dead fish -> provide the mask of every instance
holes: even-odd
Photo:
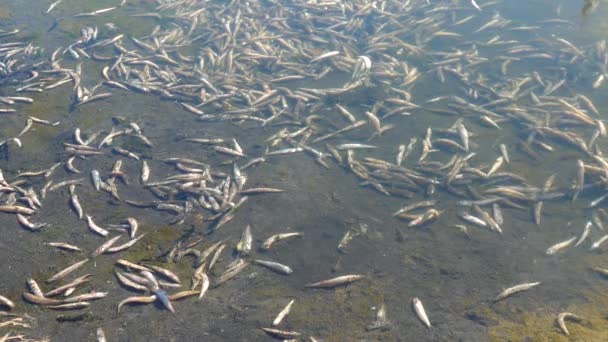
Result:
[[[342,253],[346,253],[346,247],[349,243],[355,236],[356,235],[352,230],[348,230],[342,238],[339,243],[337,249],[338,247],[338,251]]]
[[[142,166],[140,179],[142,184],[146,184],[148,182],[150,174],[150,169],[145,159],[142,162]]]
[[[98,342],[107,342],[105,334],[102,328],[97,328],[96,335]]]
[[[588,207],[591,208],[593,208],[597,206],[607,198],[608,198],[608,193],[605,194],[591,201]]]
[[[493,218],[495,222],[499,225],[502,225],[504,222],[504,220],[500,206],[498,203],[493,203],[492,206]]]
[[[236,150],[221,146],[214,146],[214,150],[217,152],[234,156],[239,157],[244,157],[247,156],[243,153]]]
[[[269,238],[265,241],[264,241],[260,247],[261,250],[269,250],[273,244],[279,241],[294,237],[302,237],[303,233],[298,232],[294,232],[292,233],[283,233],[274,235]]]
[[[117,313],[119,313],[122,306],[132,303],[147,304],[153,303],[157,300],[157,296],[155,295],[151,295],[153,296],[139,296],[129,297],[119,303],[117,309]]]
[[[291,307],[295,301],[296,300],[291,300],[279,313],[275,318],[272,323],[273,328],[274,327],[280,324],[284,318],[288,315],[291,309]]]
[[[437,201],[433,200],[426,200],[428,201],[423,201],[412,204],[401,208],[392,215],[393,216],[397,216],[403,213],[406,213],[413,210],[428,207],[433,206],[437,204]]]
[[[494,300],[494,302],[496,302],[500,301],[517,293],[528,290],[541,284],[541,282],[533,282],[531,283],[525,283],[514,286],[506,289],[501,292]]]
[[[602,243],[603,245],[603,243],[608,240],[608,234],[606,234],[599,239],[593,243],[589,250],[592,251],[598,249]]]
[[[68,303],[56,305],[52,305],[46,306],[50,309],[57,310],[76,310],[83,309],[89,307],[91,303],[89,302],[83,301],[79,301],[81,302]]]
[[[106,292],[89,292],[91,293],[87,293],[64,299],[64,303],[72,303],[85,301],[92,300],[101,299],[106,297],[108,293]]]
[[[33,231],[35,231],[46,226],[48,224],[44,223],[36,223],[30,222],[27,218],[20,214],[16,214],[19,223],[24,227],[29,229]]]
[[[253,188],[240,191],[240,194],[247,195],[253,194],[272,193],[281,193],[285,191],[281,189],[270,188],[266,187],[262,187],[260,188]]]
[[[503,164],[504,162],[504,158],[503,156],[499,156],[496,160],[494,164],[491,166],[490,170],[486,173],[486,177],[488,177],[495,173]]]
[[[252,246],[252,241],[251,226],[248,224],[243,231],[242,234],[240,241],[237,243],[236,248],[237,252],[245,256],[249,254],[251,250]]]
[[[95,190],[98,191],[100,190],[102,181],[101,178],[99,171],[95,169],[94,168],[91,172],[91,177]]]
[[[62,2],[62,0],[57,0],[50,4],[48,8],[45,13],[47,14],[51,12],[58,4]]]
[[[311,288],[331,288],[352,283],[360,280],[366,277],[362,275],[345,275],[334,278],[306,285],[306,287]]]
[[[73,173],[80,173],[80,171],[73,165],[73,161],[77,158],[75,156],[71,156],[66,162],[65,165],[67,170]]]
[[[320,61],[331,57],[336,56],[340,54],[340,51],[336,51],[338,50],[334,51],[331,51],[324,54],[318,56],[310,60],[310,63],[312,63]]]
[[[559,327],[566,336],[570,335],[565,323],[565,320],[568,319],[578,322],[582,321],[582,318],[572,313],[568,312],[563,312],[559,314],[558,313],[557,322]]]
[[[215,282],[214,287],[217,287],[236,276],[238,274],[246,267],[251,264],[243,259],[237,259],[237,260],[232,267],[228,268],[224,273],[217,277]]]
[[[597,267],[591,267],[591,271],[592,270],[596,272],[605,277],[608,277],[608,269]]]
[[[70,199],[70,204],[71,202],[72,207],[75,211],[79,219],[82,219],[84,214],[83,215],[83,210],[80,203],[78,196],[78,195],[72,192]],[[71,185],[70,188],[74,187],[74,185]]]
[[[208,290],[210,286],[210,281],[206,273],[202,273],[200,277],[201,281],[201,288],[199,293],[198,300],[201,300],[204,296]]]
[[[145,292],[149,291],[148,287],[137,282],[133,281],[119,272],[115,272],[116,277],[119,281],[119,283],[132,290]]]
[[[137,237],[132,239],[125,243],[121,245],[108,248],[104,253],[107,254],[119,252],[127,249],[131,247],[146,235],[145,233]]]
[[[131,158],[135,160],[140,160],[141,158],[137,155],[136,154],[125,149],[120,147],[113,147],[113,149],[112,150],[118,154]]]
[[[126,268],[127,269],[141,271],[146,271],[151,272],[152,270],[144,266],[139,265],[123,259],[120,259],[116,261],[116,265],[117,264]]]
[[[91,274],[87,274],[85,275],[77,278],[67,284],[58,287],[45,293],[44,292],[44,297],[52,297],[60,294],[65,292],[66,290],[77,287],[90,281]]]
[[[88,215],[86,216],[89,229],[94,232],[104,237],[108,235],[109,233],[108,231],[100,227],[96,224],[95,223],[90,215]]]
[[[587,221],[587,222],[584,228],[583,232],[580,237],[575,244],[574,247],[576,247],[583,243],[591,231],[592,223],[591,221]]]
[[[198,292],[200,291],[190,290],[186,290],[168,296],[168,299],[171,301],[181,300],[182,299],[195,296],[200,293]]]
[[[167,269],[158,266],[152,265],[147,266],[157,273],[178,284],[181,283],[181,282],[178,276],[173,272]]]
[[[5,206],[7,205],[3,206],[0,206],[0,212],[11,213],[16,213],[26,215],[31,215],[35,213],[35,210],[28,208],[20,206],[14,205]]]
[[[585,177],[585,166],[582,160],[578,159],[580,160],[577,160],[577,175],[575,189],[572,196],[572,202],[576,201],[577,198],[581,191],[583,190]]]
[[[441,212],[438,211],[434,209],[430,209],[423,214],[418,216],[411,221],[409,222],[408,227],[415,227],[420,226],[435,219],[440,216]]]
[[[382,303],[380,307],[378,308],[375,321],[370,325],[366,327],[366,331],[371,331],[379,329],[385,329],[389,327],[390,323],[387,317],[386,311],[386,307],[385,303]]]
[[[499,148],[501,155],[506,163],[509,164],[510,162],[510,161],[507,148],[505,144],[501,144],[500,143]]]
[[[484,228],[488,227],[488,224],[483,220],[475,216],[471,215],[467,213],[465,213],[460,215],[460,217],[464,220],[468,222]]]
[[[461,139],[462,145],[467,153],[469,150],[469,134],[466,128],[462,122],[462,121],[458,123],[457,128],[458,133]]]
[[[8,297],[2,296],[0,294],[0,304],[5,306],[9,308],[9,310],[12,310],[15,306],[14,302],[7,298]]]
[[[592,86],[595,89],[599,88],[604,82],[606,78],[605,74],[600,74],[594,82]]]
[[[577,237],[575,236],[571,238],[562,242],[560,242],[554,245],[547,249],[546,254],[548,255],[552,255],[565,248],[566,248],[571,245],[575,241]]]
[[[256,259],[252,259],[252,263],[263,266],[272,270],[278,273],[288,275],[294,272],[293,271],[290,267],[276,262]]]
[[[189,104],[182,102],[180,102],[181,105],[188,111],[189,111],[194,114],[200,115],[204,115],[205,113],[197,108]]]
[[[365,149],[375,149],[378,147],[377,146],[365,144],[355,143],[344,143],[346,144],[341,144],[336,146],[337,150],[346,150]]]
[[[114,237],[105,242],[94,250],[90,255],[91,258],[97,257],[97,256],[102,254],[110,248],[110,247],[122,236],[118,235]]]
[[[159,301],[161,302],[166,309],[172,313],[176,313],[175,312],[174,308],[173,308],[170,300],[165,291],[158,289],[160,290],[155,291],[154,293]]]
[[[470,0],[471,3],[473,7],[477,9],[477,10],[481,12],[482,11],[481,7],[477,4],[475,0]]]
[[[138,230],[138,223],[136,219],[131,217],[128,217],[126,220],[129,226],[130,239],[131,238],[132,240],[135,236]]]
[[[478,118],[484,123],[488,125],[488,126],[493,127],[500,130],[501,129],[502,129],[496,121],[486,115],[483,115]]]
[[[431,328],[431,324],[429,319],[422,304],[422,303],[419,298],[415,297],[412,300],[412,305],[415,312],[418,317],[423,323],[427,328]]]
[[[280,330],[276,329],[268,328],[261,328],[261,330],[274,337],[276,337],[284,339],[292,339],[301,336],[301,333],[293,331]]]
[[[35,295],[40,297],[44,297],[44,294],[36,281],[32,278],[31,278],[27,280],[28,287],[29,287],[31,292]]]
[[[53,299],[44,297],[40,297],[35,295],[28,292],[24,292],[23,295],[24,299],[31,303],[43,305],[56,305],[63,304],[64,302],[60,300]]]
[[[81,261],[77,262],[70,266],[62,270],[45,281],[48,283],[51,283],[57,280],[61,279],[69,274],[82,266],[87,262],[90,260],[88,258]]]

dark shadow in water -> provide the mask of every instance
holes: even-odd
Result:
[[[588,14],[596,10],[599,4],[599,0],[584,0],[584,2],[581,13],[584,19],[585,18],[586,18]]]

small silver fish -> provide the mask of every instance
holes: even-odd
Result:
[[[291,300],[279,313],[273,321],[272,324],[273,327],[275,327],[281,323],[282,321],[289,313],[293,304],[294,304],[295,300]]]
[[[91,172],[91,176],[94,187],[96,191],[99,191],[101,187],[101,182],[102,182],[99,171],[95,169],[94,168]]]
[[[572,202],[576,201],[581,191],[583,190],[585,178],[585,166],[583,161],[579,159],[578,161],[577,159],[577,175],[575,188],[572,197]]]
[[[150,169],[145,159],[144,161],[143,159],[142,164],[141,175],[140,179],[142,184],[146,184],[148,182],[150,174]]]
[[[293,273],[293,270],[289,267],[285,265],[275,262],[256,259],[253,259],[252,262],[259,265],[266,267],[276,272],[287,275]]]
[[[570,319],[577,322],[582,320],[582,318],[572,313],[568,312],[563,312],[559,314],[558,313],[557,322],[559,327],[566,336],[570,335],[565,323],[565,319]]]
[[[533,282],[531,283],[525,283],[514,286],[506,289],[501,292],[494,300],[494,302],[497,302],[502,300],[517,293],[528,290],[541,284],[541,282]]]
[[[248,224],[245,228],[242,233],[241,240],[237,243],[236,248],[237,252],[238,252],[242,255],[247,255],[250,253],[252,246],[252,239],[251,226]]]
[[[262,243],[261,247],[259,248],[262,250],[269,250],[273,244],[279,241],[294,237],[302,237],[304,233],[297,232],[293,232],[291,233],[285,233],[277,234],[272,236]]]
[[[401,166],[405,155],[406,149],[406,145],[399,145],[398,149],[398,153],[396,159],[396,164],[397,166]]]
[[[431,328],[432,326],[423,306],[423,305],[419,298],[415,297],[412,300],[413,309],[418,317],[423,323],[427,328]]]
[[[77,215],[79,219],[82,219],[84,214],[83,215],[83,210],[79,201],[78,195],[77,195],[74,193],[73,193],[70,198],[70,202]]]
[[[583,243],[591,231],[592,223],[591,221],[587,221],[587,222],[584,228],[583,232],[580,237],[575,244],[574,247],[576,247]]]
[[[500,144],[499,147],[501,155],[504,159],[504,161],[508,164],[510,163],[510,159],[509,157],[507,148],[505,144]]]
[[[103,253],[111,247],[111,246],[122,236],[118,235],[105,242],[97,248],[91,253],[90,257],[93,258]]]
[[[575,236],[571,238],[562,242],[560,242],[554,245],[547,249],[546,254],[548,255],[552,255],[565,248],[566,248],[571,245],[575,241],[577,237]]]
[[[482,11],[481,7],[477,4],[475,0],[470,0],[471,3],[473,7],[474,7],[479,11],[481,12]]]
[[[102,328],[98,328],[96,332],[96,335],[98,342],[105,342],[107,341],[106,338],[104,331]]]
[[[88,215],[86,216],[87,220],[89,229],[94,232],[104,237],[108,235],[109,233],[108,231],[100,227],[96,224],[95,223],[90,215]]]
[[[362,275],[345,275],[334,278],[306,285],[306,287],[313,288],[331,288],[352,283],[361,280],[366,277]]]
[[[601,237],[601,238],[594,242],[590,248],[590,251],[592,251],[600,247],[600,245],[604,243],[604,242],[608,240],[608,234],[605,235]]]

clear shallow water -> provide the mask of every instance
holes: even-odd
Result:
[[[164,263],[160,257],[182,237],[205,233],[210,213],[196,207],[182,225],[169,226],[172,215],[150,209],[137,209],[93,191],[87,177],[91,169],[99,169],[105,178],[118,156],[112,154],[75,161],[87,180],[78,193],[87,213],[103,225],[114,224],[129,216],[137,218],[146,237],[127,252],[99,257],[76,274],[93,273],[92,282],[78,292],[107,291],[109,296],[78,312],[57,312],[20,300],[29,277],[41,281],[85,255],[60,252],[43,244],[50,241],[67,241],[90,251],[106,240],[92,234],[69,208],[67,188],[49,194],[33,220],[50,224],[36,234],[20,228],[13,215],[0,215],[3,237],[2,294],[17,302],[16,312],[30,315],[36,320],[27,335],[54,340],[94,340],[95,329],[103,327],[109,340],[142,341],[261,341],[271,339],[258,329],[268,326],[278,311],[291,299],[297,300],[282,327],[327,341],[403,341],[566,340],[554,322],[559,312],[570,311],[584,318],[583,324],[567,323],[573,340],[605,340],[605,279],[588,269],[592,266],[605,267],[605,253],[589,252],[590,241],[552,256],[544,255],[547,247],[580,233],[593,211],[586,208],[589,201],[603,194],[602,188],[584,192],[574,204],[569,198],[545,201],[541,226],[533,224],[530,204],[522,210],[504,208],[503,236],[468,224],[468,237],[452,225],[462,223],[457,214],[469,209],[456,204],[461,199],[440,186],[431,197],[420,192],[411,199],[388,197],[366,186],[347,168],[331,161],[326,170],[309,155],[302,153],[267,157],[267,162],[247,170],[247,187],[267,186],[284,189],[284,193],[252,196],[229,223],[203,241],[201,249],[223,239],[228,245],[211,277],[217,277],[233,259],[232,251],[245,225],[252,225],[255,256],[289,265],[295,272],[286,277],[251,265],[230,282],[211,290],[201,302],[189,298],[175,303],[175,315],[155,305],[129,306],[116,313],[117,302],[135,293],[120,287],[113,274],[116,258],[157,263],[178,273],[188,288],[193,268],[189,256],[178,263]],[[465,1],[427,5],[417,1],[401,19],[408,23],[402,41],[424,47],[423,56],[389,46],[378,52],[365,47],[390,15],[361,13],[369,30],[336,27],[345,41],[314,42],[320,53],[356,45],[358,54],[370,54],[373,66],[367,87],[343,95],[330,96],[289,119],[295,120],[317,115],[314,137],[348,125],[333,105],[340,102],[361,121],[376,102],[397,96],[386,84],[411,93],[411,101],[424,107],[407,116],[386,116],[393,107],[389,103],[378,111],[381,122],[395,127],[370,141],[378,149],[354,152],[357,160],[371,157],[393,162],[400,146],[415,137],[419,140],[404,166],[416,169],[422,141],[428,126],[436,132],[449,128],[460,116],[471,133],[471,151],[477,153],[470,164],[485,170],[497,159],[500,142],[508,146],[511,162],[501,170],[517,173],[539,188],[550,174],[556,174],[555,188],[569,192],[576,175],[576,159],[595,166],[593,159],[570,145],[542,139],[556,149],[551,154],[536,148],[536,159],[517,148],[526,138],[526,127],[500,110],[510,121],[500,123],[501,131],[479,124],[479,113],[454,109],[441,102],[430,107],[424,101],[440,95],[457,95],[481,106],[497,96],[467,97],[467,89],[477,89],[446,71],[446,83],[438,81],[434,64],[448,59],[442,52],[473,51],[490,62],[472,66],[467,57],[449,65],[494,89],[505,90],[534,71],[550,82],[567,81],[553,95],[570,99],[576,94],[585,94],[605,116],[604,85],[593,89],[599,61],[592,53],[593,45],[607,36],[602,16],[607,11],[604,4],[583,19],[578,2],[510,2],[493,4],[479,13]],[[36,125],[22,137],[23,148],[9,147],[0,164],[8,181],[21,171],[42,169],[66,160],[63,143],[72,141],[73,129],[78,127],[86,134],[111,131],[114,115],[136,122],[156,146],[149,148],[127,138],[114,144],[141,154],[149,161],[154,181],[178,173],[161,160],[177,156],[205,161],[218,171],[231,172],[231,158],[202,145],[186,142],[185,138],[218,137],[237,140],[249,156],[238,163],[263,155],[270,137],[286,126],[291,132],[306,124],[260,127],[258,122],[202,122],[174,101],[136,92],[111,89],[112,97],[75,108],[71,106],[73,90],[70,85],[39,93],[25,93],[36,100],[32,105],[18,105],[18,115],[6,115],[0,126],[0,140],[19,134],[28,115],[62,123],[55,127]],[[129,17],[133,14],[156,11],[154,2],[128,2],[124,7],[93,18],[72,18],[74,14],[116,5],[113,1],[63,2],[46,16],[47,3],[10,2],[3,6],[2,29],[20,28],[20,35],[1,40],[24,39],[45,48],[39,59],[46,60],[57,47],[66,47],[80,37],[82,27],[97,25],[104,40],[120,33],[143,40],[157,26],[169,31],[180,20]],[[325,33],[310,34],[307,25],[325,26],[322,18],[340,17],[340,10],[329,12],[308,7],[311,22],[297,4],[281,3],[281,16],[291,17],[293,32],[268,25],[269,33],[294,44]],[[408,221],[390,217],[399,207],[429,198],[437,199],[441,217],[421,228],[407,228]],[[483,44],[499,34],[501,40],[514,40],[540,48],[554,59],[538,59],[517,55],[502,75],[506,47]],[[119,185],[121,198],[143,201],[155,198],[138,184],[140,163],[124,158],[123,170],[132,180],[129,186]],[[115,61],[74,60],[66,53],[61,64],[72,69],[82,62],[82,84],[90,89],[101,80],[100,70]],[[350,80],[349,69],[315,80],[310,78],[286,84],[288,89],[340,87]],[[350,273],[367,275],[364,281],[330,290],[304,289],[304,284]],[[380,76],[392,57],[423,74],[410,86],[401,86],[404,71],[395,79]],[[245,89],[262,90],[261,81],[290,74],[275,65],[262,63],[250,82],[234,82]],[[263,254],[256,249],[267,236],[285,231],[302,231],[305,237],[282,244]],[[495,304],[491,301],[503,288],[531,281],[543,281],[539,287]],[[234,6],[221,13],[215,7],[201,18],[200,33],[223,29],[213,16],[231,17]],[[390,330],[365,331],[374,319],[375,309],[384,302],[387,307]],[[242,15],[269,25],[262,12],[279,13],[271,2],[259,6],[254,2],[250,13],[243,7]],[[434,327],[426,330],[411,309],[411,297],[420,297]],[[370,125],[328,142],[366,142],[373,130]],[[564,38],[585,52],[585,62],[566,63],[573,53],[555,39]],[[497,14],[512,21],[501,28],[472,33]],[[221,49],[204,39],[177,50],[187,56],[207,47]],[[573,131],[588,141],[595,127],[553,124],[561,129]],[[361,226],[368,227],[341,252],[336,248],[347,230],[359,231]],[[243,99],[221,109],[202,107],[212,113],[248,107]],[[210,77],[222,85],[223,66],[207,67]],[[19,85],[8,82],[0,88],[1,95],[13,95]],[[432,153],[427,160],[447,162],[453,153]],[[315,72],[342,67],[338,62],[309,67]],[[75,178],[61,167],[52,177],[58,180]],[[589,240],[596,240],[605,233],[594,226]],[[453,37],[446,33],[429,40],[430,33],[438,31],[458,33]],[[491,186],[478,181],[473,190],[482,191]],[[475,17],[461,26],[452,24],[470,15]],[[33,180],[31,185],[39,190],[46,180]],[[310,58],[299,57],[296,62],[308,67]],[[115,56],[118,52],[107,48],[99,54]],[[108,21],[116,24],[116,32],[105,28]],[[605,150],[605,138],[600,137],[596,144]],[[432,17],[436,22],[410,23]],[[530,99],[516,102],[528,109]],[[262,111],[253,114],[267,118],[269,113]],[[311,145],[324,150],[324,143]]]

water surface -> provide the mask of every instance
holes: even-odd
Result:
[[[190,256],[174,264],[161,258],[177,241],[207,233],[209,211],[196,206],[181,224],[169,225],[173,214],[130,206],[92,188],[88,173],[97,168],[105,179],[117,159],[124,159],[123,170],[132,182],[127,186],[119,182],[120,198],[143,202],[156,198],[138,182],[141,162],[111,153],[74,161],[83,175],[72,175],[61,166],[51,177],[57,181],[79,177],[86,179],[77,190],[86,212],[102,225],[117,224],[127,217],[136,217],[147,236],[131,249],[115,255],[101,255],[76,273],[93,275],[91,282],[77,292],[106,291],[108,296],[83,310],[58,312],[22,301],[28,277],[51,289],[43,280],[86,255],[62,252],[43,243],[64,240],[90,252],[106,240],[90,232],[69,207],[68,187],[48,194],[41,209],[30,219],[49,224],[36,233],[21,228],[12,214],[0,214],[2,266],[1,293],[17,303],[14,312],[34,317],[32,328],[22,332],[35,339],[94,341],[96,328],[103,328],[109,341],[271,341],[259,328],[267,326],[290,299],[296,300],[291,312],[280,327],[325,341],[567,341],[555,322],[558,313],[568,311],[585,318],[580,324],[567,322],[573,340],[596,341],[606,340],[605,279],[589,267],[606,267],[606,254],[588,248],[606,232],[595,226],[585,244],[547,257],[546,248],[579,234],[597,209],[588,209],[589,202],[605,193],[601,185],[582,192],[577,201],[570,201],[579,158],[587,165],[599,165],[591,156],[606,148],[606,137],[599,137],[590,155],[564,142],[537,138],[553,147],[553,153],[534,147],[535,157],[521,149],[531,128],[501,108],[500,130],[482,124],[479,112],[459,110],[445,101],[425,102],[439,96],[457,96],[482,107],[537,71],[545,85],[526,80],[522,88],[541,96],[550,84],[565,83],[550,95],[570,101],[579,93],[591,99],[601,115],[585,112],[602,121],[608,106],[604,86],[592,87],[607,62],[595,53],[607,34],[605,3],[583,17],[583,2],[537,1],[477,2],[484,8],[478,12],[469,1],[405,2],[401,13],[397,1],[386,1],[389,12],[381,11],[383,2],[355,1],[340,5],[282,1],[190,1],[188,6],[172,1],[179,8],[204,9],[191,37],[203,37],[169,51],[173,59],[178,53],[207,61],[199,78],[185,76],[175,84],[196,82],[199,91],[205,76],[228,94],[230,87],[259,98],[265,87],[296,90],[339,88],[351,82],[352,62],[360,55],[369,55],[373,64],[364,86],[344,94],[311,100],[299,114],[295,113],[296,100],[288,100],[287,116],[268,126],[249,120],[203,121],[180,105],[183,100],[196,106],[201,100],[167,99],[159,95],[102,87],[113,94],[110,98],[74,107],[72,83],[39,93],[17,92],[23,78],[0,78],[0,96],[32,96],[34,104],[16,104],[17,114],[1,114],[0,141],[20,133],[29,115],[61,124],[57,126],[36,125],[21,137],[22,149],[10,143],[0,156],[0,167],[9,182],[22,171],[42,170],[67,159],[63,143],[73,143],[74,128],[80,128],[85,136],[110,133],[115,116],[137,123],[155,146],[151,148],[128,136],[112,143],[137,153],[149,162],[154,181],[179,173],[162,160],[172,157],[192,158],[209,164],[213,170],[231,174],[234,159],[240,166],[270,150],[291,147],[285,140],[272,147],[267,139],[286,127],[291,133],[311,123],[314,138],[350,124],[334,105],[341,104],[360,120],[368,120],[365,111],[375,111],[383,125],[395,126],[375,137],[372,124],[327,141],[331,145],[354,142],[376,145],[375,149],[354,151],[357,161],[369,157],[394,162],[400,146],[415,138],[418,142],[402,166],[413,169],[423,166],[418,161],[427,127],[437,132],[449,129],[460,117],[470,133],[471,166],[487,171],[499,155],[499,144],[507,145],[511,161],[500,169],[524,177],[528,185],[540,188],[550,175],[556,174],[554,189],[568,194],[565,198],[545,201],[541,225],[533,224],[532,203],[522,201],[523,209],[503,207],[503,235],[467,223],[468,235],[453,225],[465,223],[457,216],[471,209],[458,203],[464,199],[440,184],[432,195],[422,188],[409,199],[386,195],[366,185],[346,166],[329,159],[327,170],[306,152],[266,157],[266,162],[246,170],[246,188],[269,187],[284,189],[284,193],[253,195],[225,226],[204,238],[200,251],[223,239],[228,246],[209,277],[217,278],[235,257],[233,251],[244,227],[250,223],[254,237],[252,257],[281,262],[295,270],[289,277],[251,265],[233,279],[209,292],[203,300],[188,299],[174,302],[175,315],[154,304],[129,306],[116,313],[117,303],[135,293],[120,286],[113,274],[117,258],[157,264],[177,272],[188,289],[194,261]],[[48,2],[7,0],[0,7],[0,30],[20,29],[17,35],[0,38],[0,43],[19,40],[40,46],[41,52],[25,62],[32,66],[80,39],[82,28],[98,26],[100,40],[124,34],[124,46],[147,55],[130,37],[152,44],[151,33],[190,29],[181,12],[159,11],[157,2],[128,0],[124,6],[91,18],[73,15],[118,5],[116,1],[62,1],[47,15]],[[237,11],[250,25],[251,32],[241,32],[237,41],[260,54],[264,49],[247,39],[273,45],[304,70],[319,73],[328,68],[326,76],[276,84],[268,80],[288,75],[288,67],[260,61],[254,69],[240,45],[233,46],[236,66],[212,65],[204,53],[208,49],[222,55],[222,44],[210,39],[235,23]],[[82,69],[81,84],[90,89],[103,80],[101,70],[115,63],[120,52],[110,47],[96,52],[112,57],[109,62],[63,54],[62,67]],[[421,227],[408,228],[408,220],[391,217],[399,207],[433,198],[440,218]],[[187,138],[235,138],[248,156],[239,160],[213,151],[213,147],[187,142]],[[401,40],[422,49],[422,55],[394,45],[372,48],[374,39],[404,23]],[[329,290],[306,289],[305,284],[346,274],[363,274],[366,280]],[[562,122],[554,114],[549,125],[589,140],[597,127]],[[259,245],[272,234],[292,231],[304,232],[304,237],[281,243],[266,253],[258,250]],[[506,287],[540,280],[541,286],[495,304],[492,299]],[[422,107],[387,115],[397,106],[389,102],[401,94],[394,89],[411,93],[410,101]],[[389,328],[367,331],[380,304],[386,303]],[[218,114],[249,107],[243,98],[217,107],[201,107],[208,114]],[[428,330],[412,311],[411,298],[420,297],[433,326]],[[337,50],[342,55],[314,65],[306,56]],[[454,152],[440,151],[429,154],[427,161],[449,162]],[[393,62],[405,65],[394,78],[381,76]],[[497,16],[506,20],[505,25],[474,32]],[[462,51],[458,61],[446,63],[445,82],[441,82],[437,67]],[[356,235],[342,252],[336,248],[349,229]],[[493,185],[477,179],[470,187],[481,193]],[[415,67],[421,75],[413,83],[403,86],[406,76]],[[539,50],[508,55],[508,49],[524,45]],[[34,177],[27,185],[39,191],[47,180]],[[577,47],[584,55],[570,62],[575,54],[559,38]],[[293,53],[277,37],[298,49],[314,47],[318,50]],[[527,108],[534,107],[528,96],[511,103]],[[271,114],[264,108],[249,115],[267,119]],[[162,18],[132,16],[149,12],[162,14]],[[361,17],[357,24],[329,26]],[[586,183],[602,180],[588,171]],[[550,58],[529,57],[533,53],[546,53]],[[310,145],[325,152],[325,142]],[[280,30],[279,23],[284,19],[289,30]],[[487,44],[496,37],[506,44]],[[455,24],[469,15],[472,19],[462,24]],[[175,70],[166,62],[160,69]],[[179,61],[190,68],[195,62]],[[242,74],[239,63],[251,74]],[[143,65],[131,67],[141,73]]]

